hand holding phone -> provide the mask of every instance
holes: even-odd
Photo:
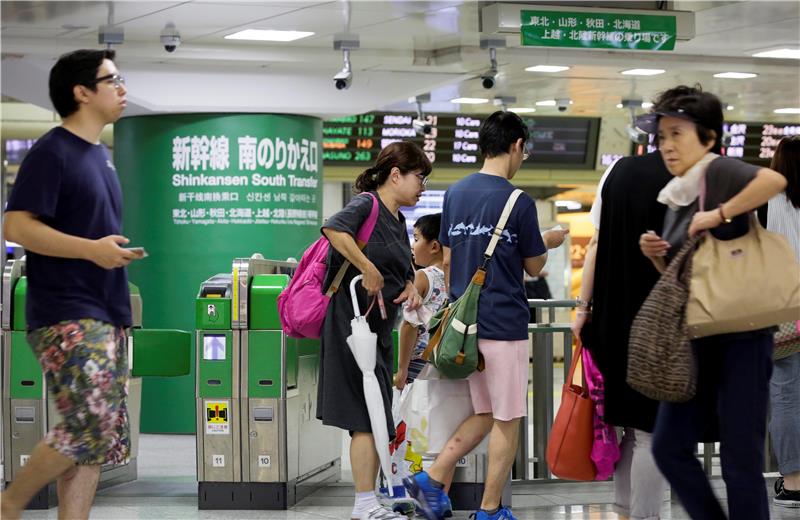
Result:
[[[144,248],[145,247],[130,247],[125,249],[132,252],[136,255],[136,258],[140,259],[148,257],[149,255]]]

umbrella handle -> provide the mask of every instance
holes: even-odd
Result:
[[[358,281],[362,281],[364,275],[356,275],[350,283],[350,290],[352,303],[354,311],[354,315],[356,318],[361,317],[361,313],[358,305],[358,301],[355,289],[356,289],[356,284]]]

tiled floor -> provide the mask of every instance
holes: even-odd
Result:
[[[289,511],[198,511],[197,506],[194,449],[194,438],[190,436],[142,435],[139,458],[139,477],[137,481],[102,490],[98,494],[92,514],[93,520],[142,519],[164,520],[209,519],[310,520],[348,518],[352,507],[352,485],[348,483],[337,483],[322,489],[303,500]],[[613,484],[609,482],[585,483],[552,482],[515,483],[513,490],[514,515],[520,520],[556,520],[567,519],[600,520],[621,518],[613,510]],[[666,520],[685,520],[689,517],[674,498],[664,502],[661,517]],[[800,509],[792,510],[772,507],[772,519],[800,519]],[[57,519],[57,509],[25,512],[24,519]],[[725,496],[724,483],[719,479],[714,479],[713,484],[721,498]],[[456,511],[454,520],[466,520],[469,515],[469,511]]]

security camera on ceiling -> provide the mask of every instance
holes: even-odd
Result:
[[[556,99],[556,103],[557,109],[560,112],[566,112],[571,104],[573,102],[568,98],[559,98],[561,99]]]
[[[175,25],[171,21],[165,25],[160,34],[160,41],[166,52],[173,52],[181,45],[181,36]]]
[[[352,71],[348,68],[344,68],[335,75],[333,79],[335,86],[336,90],[343,90],[347,89],[351,86],[353,77]]]

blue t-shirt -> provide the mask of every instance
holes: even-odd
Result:
[[[528,339],[529,309],[523,280],[524,258],[538,257],[547,251],[540,233],[535,203],[529,195],[523,193],[516,202],[490,262],[484,286],[481,290],[478,309],[478,336],[482,339],[513,341]],[[440,236],[440,242],[451,249],[450,282],[450,299],[454,300],[462,295],[476,270],[483,262],[484,253],[507,200],[515,188],[506,178],[485,174],[475,173],[452,185],[447,191],[444,198]]]
[[[8,202],[6,211],[27,211],[37,216],[43,223],[63,233],[89,239],[96,239],[122,232],[122,193],[115,169],[105,146],[101,144],[93,145],[61,127],[56,127],[38,140],[23,160]],[[32,330],[67,320],[94,319],[118,326],[132,325],[126,268],[104,269],[90,261],[51,257],[27,251],[26,271],[28,279],[26,309],[28,328]]]

